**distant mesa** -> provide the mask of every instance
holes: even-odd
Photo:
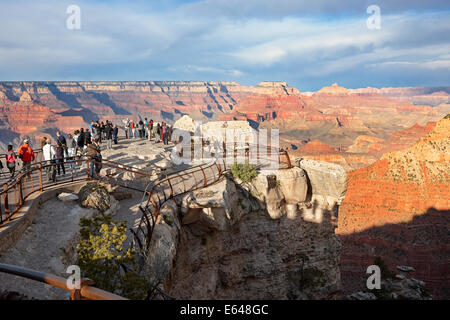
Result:
[[[316,94],[319,95],[325,94],[326,95],[341,95],[350,94],[350,91],[347,89],[343,87],[341,87],[336,83],[334,83],[334,84],[330,86],[324,87],[318,91],[317,92]]]
[[[331,154],[338,153],[335,149],[328,145],[318,140],[313,140],[300,148],[299,150],[301,154],[306,154],[310,155],[315,154]]]
[[[19,102],[24,103],[32,102],[32,99],[30,95],[27,91],[23,91],[21,97],[20,96]]]

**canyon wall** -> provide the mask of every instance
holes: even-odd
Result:
[[[347,89],[335,84],[313,93],[304,94],[284,82],[262,82],[255,86],[244,86],[234,82],[196,81],[176,81],[58,82],[42,82],[25,81],[21,82],[0,82],[0,148],[11,142],[17,147],[24,137],[31,138],[35,148],[43,135],[53,136],[57,130],[68,133],[82,127],[86,128],[92,120],[111,120],[123,128],[123,119],[130,118],[136,121],[145,118],[173,123],[184,115],[189,115],[192,119],[205,121],[244,120],[249,121],[253,128],[278,129],[282,138],[280,145],[289,150],[300,147],[306,142],[317,140],[340,152],[354,144],[359,144],[358,137],[369,137],[387,140],[397,131],[406,129],[416,125],[425,126],[428,122],[438,120],[450,111],[450,105],[443,102],[433,107],[429,105],[417,105],[406,99],[398,99],[400,94],[387,94],[384,89],[371,90]],[[368,153],[335,154],[313,155],[315,159],[332,161],[345,166],[348,170],[366,166],[378,159],[381,153],[374,154]],[[422,91],[422,95],[436,95],[436,91]],[[407,96],[416,91],[405,88]]]
[[[338,208],[346,190],[346,175],[344,170],[336,165],[301,159],[299,166],[284,170],[261,172],[249,186],[229,177],[213,185],[167,202],[161,212],[162,216],[154,230],[148,262],[148,276],[151,280],[158,276],[164,279],[161,286],[168,294],[180,299],[335,299],[341,296],[340,273],[338,264],[341,245],[334,231],[337,223]]]
[[[341,235],[344,247],[341,259],[343,285],[347,292],[360,290],[365,280],[365,270],[377,256],[381,256],[391,268],[400,264],[413,266],[416,270],[414,276],[424,280],[435,297],[448,298],[450,285],[449,227],[450,197],[450,116],[446,116],[426,135],[410,148],[385,154],[373,165],[349,173],[349,183],[347,196],[341,207],[337,232]]]

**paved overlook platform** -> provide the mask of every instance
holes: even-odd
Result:
[[[31,224],[25,230],[19,234],[16,243],[0,254],[0,263],[15,265],[61,276],[67,278],[66,270],[67,266],[73,264],[71,260],[73,246],[79,227],[79,221],[81,217],[90,216],[92,209],[81,208],[76,201],[68,202],[62,202],[56,197],[66,185],[47,187],[43,199],[39,199],[40,204],[31,219]],[[173,144],[167,146],[143,139],[122,139],[118,145],[114,145],[112,150],[102,150],[103,158],[134,167],[153,170],[156,177],[161,171],[173,169],[171,164],[170,155]],[[69,293],[63,290],[31,280],[0,272],[0,290],[15,291],[37,299],[69,299]],[[129,228],[133,228],[139,221],[141,216],[139,209],[143,193],[131,190],[125,190],[129,197],[119,202],[113,219],[127,222]],[[85,182],[73,183],[74,191],[78,190]],[[79,166],[75,171],[83,171],[86,166]],[[66,176],[71,174],[66,165]],[[131,239],[131,233],[128,229],[127,236]],[[9,227],[4,225],[3,229]],[[37,180],[36,176],[31,177]],[[79,185],[75,189],[75,184]]]

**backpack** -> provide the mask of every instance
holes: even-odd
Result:
[[[15,163],[16,159],[15,158],[14,153],[11,152],[6,155],[6,164],[8,168],[12,168],[15,167]]]
[[[7,163],[11,163],[15,162],[15,158],[13,153],[10,153],[6,155],[6,161]]]

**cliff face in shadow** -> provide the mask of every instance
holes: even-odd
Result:
[[[396,224],[387,224],[383,226],[374,227],[358,233],[340,236],[343,246],[341,254],[340,266],[342,278],[342,285],[346,294],[361,290],[367,290],[366,285],[367,276],[366,271],[368,266],[374,264],[374,259],[381,256],[390,270],[395,271],[398,265],[412,266],[415,270],[410,276],[425,281],[425,286],[433,296],[433,299],[450,299],[450,222],[449,218],[450,210],[438,210],[431,208],[421,215],[415,216],[411,222]]]

